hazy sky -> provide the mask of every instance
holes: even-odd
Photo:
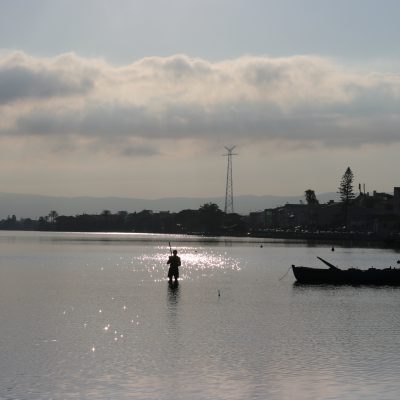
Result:
[[[400,163],[400,2],[396,0],[168,0],[34,0],[0,0],[0,191],[55,195],[85,195],[153,198],[177,196],[200,197],[225,195],[226,157],[222,157],[224,146],[236,145],[238,154],[233,160],[234,194],[255,194],[298,195],[311,188],[318,192],[336,191],[345,169],[350,165],[355,175],[355,184],[365,183],[367,190],[390,191],[400,184],[398,174]]]

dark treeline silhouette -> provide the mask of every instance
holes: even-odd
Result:
[[[82,214],[74,216],[59,215],[54,210],[36,220],[32,219],[17,219],[15,214],[0,221],[0,230],[28,230],[84,232],[128,232],[241,236],[249,235],[257,237],[296,238],[316,240],[382,240],[400,246],[400,187],[395,187],[393,195],[374,191],[370,194],[359,186],[359,194],[355,193],[353,185],[354,176],[349,166],[343,175],[338,188],[341,202],[331,200],[322,205],[318,200],[313,189],[307,189],[304,193],[306,201],[294,204],[287,203],[279,207],[253,212],[245,216],[234,213],[226,213],[220,210],[217,204],[211,202],[203,204],[198,210],[187,209],[174,213],[168,211],[156,212],[149,210],[131,213],[120,211],[116,213],[106,210],[98,214]]]
[[[247,218],[236,214],[225,214],[215,203],[206,203],[197,210],[184,210],[178,213],[162,212],[154,212],[150,210],[144,210],[140,212],[129,213],[125,210],[115,213],[105,210],[99,214],[84,214],[73,216],[58,215],[55,211],[51,211],[48,216],[42,217],[36,220],[30,219],[17,220],[15,215],[0,221],[0,229],[7,230],[71,231],[78,232],[119,232],[160,233],[174,233],[217,235],[227,234],[232,235],[241,235],[246,234],[249,228],[246,222]]]

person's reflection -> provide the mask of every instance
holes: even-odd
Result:
[[[179,337],[180,327],[179,303],[180,295],[180,288],[178,282],[174,282],[172,283],[168,283],[167,304],[167,314],[166,314],[168,321],[168,329],[170,334],[176,339]],[[178,341],[174,341],[174,347],[178,345]],[[177,350],[177,348],[174,349]]]
[[[180,296],[179,289],[179,282],[177,281],[175,282],[169,282],[168,285],[168,305],[170,310],[176,310],[177,305],[179,300],[179,294]]]

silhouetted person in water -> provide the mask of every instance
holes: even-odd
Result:
[[[174,277],[176,283],[178,281],[179,275],[179,266],[181,266],[181,260],[179,256],[177,256],[177,250],[173,250],[173,255],[171,255],[166,263],[170,265],[168,272],[168,274],[169,282],[172,283],[172,278]]]

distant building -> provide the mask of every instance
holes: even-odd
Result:
[[[396,214],[400,214],[400,187],[394,187],[394,202],[393,207],[394,205],[394,211]]]
[[[266,222],[267,228],[278,229],[325,229],[337,223],[340,210],[338,203],[331,202],[328,204],[287,204],[281,207],[266,210]]]
[[[344,214],[343,203],[330,201],[326,204],[287,204],[283,206],[272,209],[266,209],[264,214],[253,215],[251,221],[253,226],[259,226],[255,222],[261,223],[262,217],[265,216],[265,229],[278,229],[294,231],[305,230],[311,231],[334,230],[341,230],[345,227],[348,230],[359,232],[372,232],[377,234],[384,235],[400,232],[400,187],[394,187],[394,195],[374,191],[372,194],[361,192],[353,201],[348,209],[348,214],[347,227],[343,218]]]
[[[262,211],[254,212],[250,212],[248,220],[249,226],[254,230],[266,229],[266,220],[267,222],[266,214],[266,210]]]

